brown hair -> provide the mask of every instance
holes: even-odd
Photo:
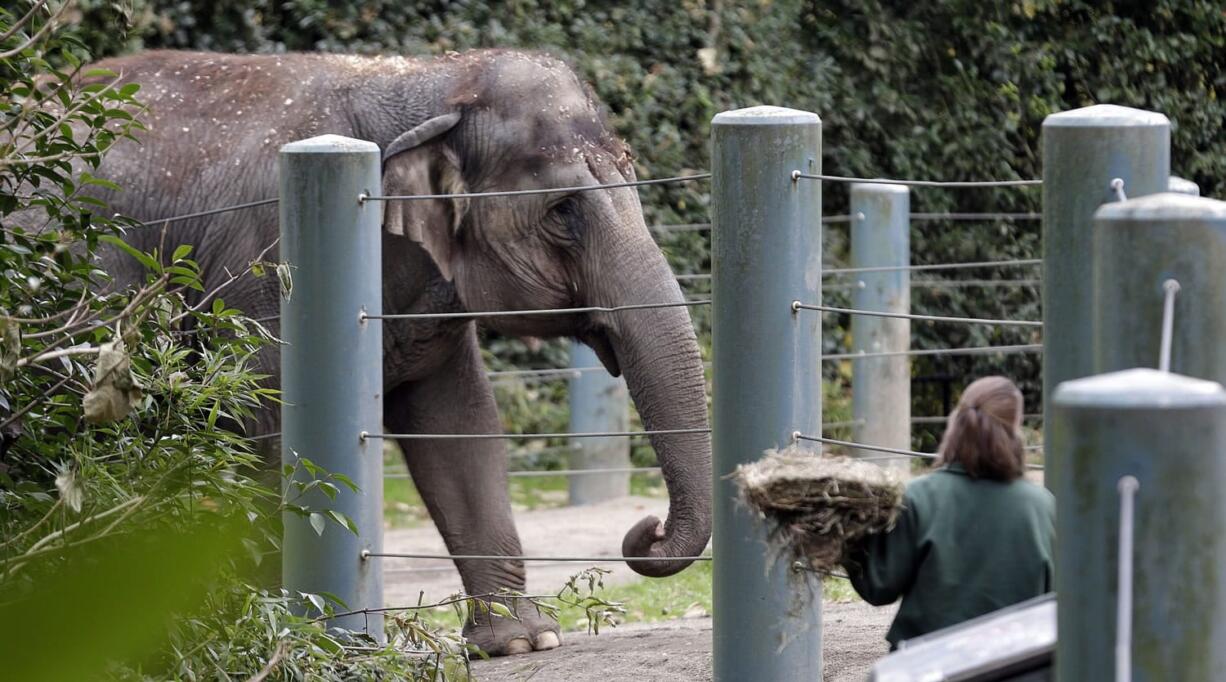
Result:
[[[976,380],[965,389],[956,408],[950,416],[938,453],[937,465],[959,463],[970,477],[1002,481],[1011,481],[1022,476],[1025,468],[1024,449],[1020,432],[1024,397],[1014,383],[1002,376],[990,376]]]

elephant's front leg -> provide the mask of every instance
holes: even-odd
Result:
[[[412,478],[451,554],[517,556],[523,554],[510,507],[504,441],[493,439],[454,440],[404,439],[400,441]],[[452,356],[434,376],[399,388],[388,395],[384,420],[393,432],[423,434],[472,433],[498,433],[501,429],[492,390],[479,356],[475,330],[470,330]],[[465,635],[489,655],[497,656],[553,648],[560,644],[558,623],[540,613],[525,600],[501,600],[519,616],[519,621],[479,613],[465,626]],[[482,595],[504,590],[525,591],[524,563],[517,559],[501,560],[455,560],[467,594]]]

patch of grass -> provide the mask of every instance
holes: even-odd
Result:
[[[643,578],[633,582],[609,586],[598,593],[605,601],[621,603],[627,611],[618,620],[619,624],[663,622],[688,617],[693,618],[710,616],[712,612],[712,566],[710,562],[700,562],[676,575],[659,579]],[[823,601],[844,603],[860,600],[848,580],[828,576],[823,582]],[[588,630],[588,621],[583,610],[576,607],[564,607],[559,614],[559,622],[565,632],[582,632]],[[446,628],[458,628],[460,624],[453,608],[441,607],[423,614],[423,618],[431,627]]]

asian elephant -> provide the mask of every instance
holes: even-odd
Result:
[[[99,174],[124,188],[104,195],[113,210],[142,220],[261,200],[277,194],[277,150],[286,143],[331,132],[377,143],[384,151],[384,193],[397,195],[462,193],[604,184],[634,180],[630,152],[609,130],[593,94],[565,64],[547,55],[510,51],[482,51],[425,59],[307,54],[249,56],[157,51],[97,63],[142,86],[142,100],[150,107],[139,143],[121,142],[106,156]],[[561,194],[387,203],[383,213],[384,313],[483,311],[682,302],[680,288],[644,223],[636,189],[622,188]],[[705,429],[708,425],[703,368],[696,339],[685,307],[607,313],[489,318],[483,322],[502,334],[577,338],[592,347],[612,374],[623,374],[647,429]],[[384,325],[385,425],[396,433],[491,433],[501,429],[472,320],[387,320]],[[452,555],[521,555],[509,503],[504,446],[499,440],[401,442],[411,474]],[[710,436],[693,433],[652,436],[671,498],[666,522],[647,516],[627,532],[621,551],[631,556],[682,557],[700,554],[711,536]],[[246,267],[278,234],[276,207],[265,206],[175,223],[168,242],[192,244],[208,289]],[[521,621],[501,619],[465,627],[470,639],[493,656],[558,646],[557,623],[520,608]],[[468,594],[525,589],[524,563],[508,561],[455,561]],[[224,299],[254,317],[276,316],[279,305],[277,278],[245,277],[228,287]],[[648,576],[670,576],[689,564],[679,560],[631,563],[635,571]],[[278,431],[279,413],[274,407],[248,428],[250,436]],[[161,229],[132,232],[133,243],[149,251],[161,238]],[[262,372],[277,375],[275,348],[261,358]],[[115,254],[115,266],[137,275],[136,265]]]

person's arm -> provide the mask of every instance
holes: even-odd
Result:
[[[918,526],[916,513],[911,497],[906,497],[894,528],[889,532],[868,536],[845,563],[852,584],[857,593],[868,603],[878,606],[892,603],[908,592],[914,582],[920,551],[918,544]]]

